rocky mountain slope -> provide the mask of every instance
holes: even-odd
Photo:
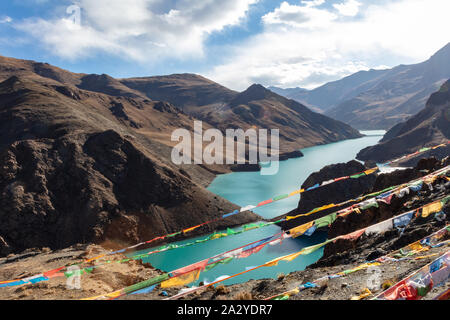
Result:
[[[80,89],[86,81],[86,76],[71,73],[48,65],[12,59],[0,58],[0,221],[0,255],[37,247],[64,248],[77,243],[100,243],[106,240],[112,241],[119,246],[135,243],[192,226],[233,211],[237,207],[207,191],[202,185],[215,176],[200,166],[174,166],[170,159],[170,133],[177,128],[186,128],[192,131],[193,119],[168,103],[142,98],[125,87],[120,89],[129,93],[122,96],[106,94],[101,86],[90,90]],[[208,232],[216,228],[249,222],[258,219],[256,215],[249,213],[236,216],[197,230],[190,235]],[[121,88],[116,82],[104,77],[110,87]]]
[[[347,274],[339,278],[328,278],[328,276],[355,268],[367,262],[392,252],[421,239],[442,228],[448,223],[450,215],[450,202],[443,206],[444,219],[436,219],[434,214],[427,217],[414,216],[408,226],[402,230],[390,230],[380,234],[363,235],[356,239],[340,239],[327,245],[322,258],[305,270],[279,275],[277,279],[268,279],[254,280],[229,286],[218,285],[189,295],[181,299],[192,300],[259,300],[271,297],[293,289],[303,284],[327,277],[315,287],[305,289],[297,294],[291,296],[290,300],[344,300],[359,296],[367,287],[369,283],[374,285],[367,299],[372,298],[418,269],[430,263],[448,249],[448,245],[434,248],[416,254],[409,259],[384,263],[378,266],[378,285],[370,281],[373,275],[365,269]],[[82,289],[68,291],[64,277],[33,285],[0,289],[0,299],[78,299],[108,293],[159,275],[160,271],[138,261],[132,261],[131,263],[109,264],[96,268],[90,273],[82,276]],[[447,177],[438,178],[429,184],[425,183],[420,191],[413,191],[400,197],[393,196],[391,204],[368,209],[361,214],[353,213],[344,218],[340,218],[331,225],[328,231],[328,238],[347,234],[442,198],[449,194],[450,184]],[[98,255],[105,252],[103,247],[79,245],[62,250],[53,251],[47,248],[40,250],[28,250],[21,254],[11,255],[6,258],[0,258],[0,280],[4,280],[29,276]],[[450,164],[449,158],[441,162],[433,158],[421,160],[416,168],[380,175],[373,184],[373,190],[381,189],[417,178]],[[150,293],[125,296],[119,299],[130,300],[163,299],[178,294],[180,287],[164,289],[158,287]],[[448,282],[444,286],[434,287],[424,299],[432,299],[449,288]],[[355,166],[354,162],[336,167],[337,173]],[[326,175],[327,169],[314,175],[311,180]],[[125,257],[118,255],[114,261],[119,261]],[[441,241],[449,239],[447,234]],[[330,199],[323,199],[326,203]]]
[[[263,129],[280,129],[280,147],[281,153],[286,153],[309,146],[328,143],[350,138],[356,138],[361,136],[358,132],[349,126],[314,112],[297,102],[285,98],[272,92],[257,84],[253,85],[241,93],[233,91],[200,76],[189,74],[180,74],[171,76],[125,79],[121,79],[120,82],[130,88],[143,94],[152,99],[168,101],[188,114],[202,120],[223,131],[228,128],[240,128],[246,130],[250,128]]]
[[[407,154],[414,152],[424,147],[433,147],[450,140],[450,79],[439,89],[441,90],[432,94],[429,98],[424,109],[406,121],[398,124],[388,131],[381,141],[377,145],[363,149],[359,153],[357,158],[361,160],[372,160],[382,162]],[[445,147],[427,152],[441,158],[445,157],[450,152],[450,146]],[[408,165],[412,163],[410,158]]]
[[[301,284],[318,280],[325,276],[331,275],[351,269],[400,249],[433,233],[448,225],[450,212],[450,205],[448,201],[441,211],[446,215],[441,219],[436,219],[433,213],[425,218],[421,216],[413,217],[410,223],[402,230],[390,230],[379,234],[363,235],[356,239],[340,239],[330,243],[325,246],[323,257],[317,262],[309,266],[306,270],[294,272],[287,275],[282,274],[276,279],[252,280],[244,283],[213,288],[189,295],[185,299],[215,299],[219,300],[238,299],[264,299],[296,288]],[[448,196],[450,189],[450,183],[446,177],[440,177],[430,184],[424,183],[421,191],[413,191],[401,197],[393,196],[391,204],[382,204],[377,208],[370,208],[361,213],[353,213],[343,218],[338,218],[327,230],[329,239],[359,230]],[[373,274],[364,269],[336,279],[326,279],[315,287],[303,290],[289,299],[293,300],[347,300],[359,295],[365,291]],[[413,272],[437,258],[448,250],[448,244],[441,247],[430,249],[413,257],[420,258],[381,264],[379,268],[379,284],[370,291],[369,299],[380,293],[391,285],[396,283]],[[432,158],[421,160],[416,168],[403,171],[397,171],[379,176],[372,186],[372,191],[407,182],[425,175],[450,164],[450,158],[441,161]],[[448,289],[449,285],[448,280],[445,285],[434,289],[425,299],[433,298]],[[332,198],[322,198],[324,203],[330,203]],[[441,241],[450,239],[447,234]]]

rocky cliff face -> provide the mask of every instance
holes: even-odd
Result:
[[[228,89],[200,76],[189,74],[178,74],[169,76],[125,79],[121,79],[120,82],[133,90],[137,91],[151,99],[168,101],[186,113],[202,120],[223,131],[232,128],[240,128],[246,130],[250,128],[265,129],[280,129],[280,153],[286,154],[305,147],[339,141],[345,139],[361,137],[360,133],[349,126],[312,111],[298,102],[287,99],[257,84],[251,86],[243,92],[239,93]]]
[[[234,205],[205,190],[199,183],[211,178],[211,172],[196,166],[174,166],[170,160],[170,132],[179,127],[191,129],[192,119],[172,106],[140,98],[118,97],[82,89],[67,82],[68,74],[47,66],[41,76],[26,64],[19,68],[17,60],[0,65],[0,78],[6,78],[0,85],[0,255],[37,247],[63,248],[76,243],[102,242],[108,240],[117,245],[131,244],[176,231],[216,218],[235,209]],[[256,220],[257,216],[250,213],[228,218],[218,223],[201,228],[190,234],[195,235],[231,225],[236,225]],[[12,72],[18,75],[8,77]]]
[[[356,241],[341,239],[326,245],[322,259],[311,267],[331,266],[344,263],[350,263],[362,258],[370,260],[375,259],[391,251],[396,250],[425,236],[445,226],[449,219],[450,207],[448,202],[444,210],[447,214],[443,221],[436,220],[431,216],[427,218],[417,217],[409,227],[401,234],[397,230],[389,231],[382,235],[368,237],[364,236]],[[450,192],[450,184],[446,178],[439,178],[431,185],[423,184],[422,189],[417,192],[412,191],[401,198],[394,196],[389,204],[379,203],[379,208],[372,208],[365,210],[363,214],[352,213],[344,218],[337,219],[329,228],[328,237],[332,238],[353,232],[390,218],[442,198]],[[433,158],[421,160],[415,168],[403,171],[397,171],[392,173],[380,175],[374,185],[373,192],[395,185],[402,184],[423,176],[450,164],[450,158],[440,161]]]
[[[404,170],[400,170],[388,173],[364,176],[357,179],[345,179],[307,192],[302,194],[297,208],[282,216],[272,219],[275,221],[282,217],[304,214],[316,208],[333,203],[335,204],[344,202],[350,199],[354,199],[362,195],[383,190],[389,187],[402,184],[421,177],[425,175],[429,172],[435,171],[443,167],[449,160],[441,161],[434,158],[424,158],[419,161],[416,167]],[[311,174],[300,188],[309,188],[319,183],[333,179],[337,177],[342,177],[365,171],[369,168],[354,160],[347,163],[334,164],[325,167],[319,171]],[[318,212],[311,215],[301,217],[281,223],[280,225],[285,231],[295,227],[317,219],[344,208],[348,207],[348,204],[341,207],[335,207]],[[342,230],[343,234],[349,233],[352,231]]]
[[[450,80],[443,85],[439,91],[432,94],[428,100],[425,108],[407,121],[399,124],[386,133],[385,137],[377,145],[361,150],[356,157],[361,160],[372,160],[382,162],[396,158],[402,155],[412,153],[424,147],[432,147],[449,141],[450,137]],[[442,158],[449,154],[450,148],[448,145],[447,147],[429,151],[426,155]],[[413,159],[410,159],[402,165],[415,165],[418,160],[417,156]]]
[[[370,175],[356,179],[349,179],[336,182],[307,192],[302,194],[297,208],[286,215],[293,216],[306,213],[316,208],[333,203],[338,203],[343,202],[349,199],[355,198],[371,190],[376,179],[376,175]],[[307,189],[319,183],[333,179],[337,177],[342,177],[365,171],[367,168],[359,162],[354,160],[347,163],[343,163],[330,165],[323,168],[319,171],[311,174],[302,185],[301,188]],[[286,230],[327,215],[339,209],[337,207],[321,211],[310,216],[301,217],[283,223],[282,227]]]

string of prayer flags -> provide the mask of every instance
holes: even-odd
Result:
[[[419,300],[428,294],[433,287],[437,287],[448,279],[450,275],[450,251],[447,251],[446,253],[431,263],[421,268],[417,271],[380,294],[374,299],[383,300]]]
[[[399,260],[392,258],[388,256],[394,254],[392,253],[385,256],[379,258],[372,262],[365,263],[356,267],[340,272],[336,274],[332,274],[314,281],[303,284],[298,287],[301,290],[318,286],[319,280],[327,278],[328,279],[333,279],[342,277],[355,272],[367,269],[373,266],[378,266],[384,263],[391,262],[395,262]],[[431,243],[431,239],[433,239],[433,242],[437,241],[445,236],[450,230],[448,226],[419,241],[422,242]],[[263,300],[275,300],[276,298],[283,297],[286,293],[276,295]],[[436,265],[434,268],[430,267],[430,269],[439,269],[441,265]],[[441,275],[442,277],[446,275]]]
[[[277,266],[279,261],[291,261],[295,259],[299,256],[307,251],[305,247],[302,251],[281,257],[272,260],[262,265],[250,268],[246,268],[246,270],[231,276],[226,276],[214,282],[180,293],[168,299],[177,299],[184,296],[192,293],[198,290],[204,289],[210,286],[230,279],[249,272],[253,271],[262,267],[268,267]],[[373,266],[380,265],[382,262],[370,262],[353,269],[354,270],[359,270]],[[445,228],[440,230],[434,234],[428,237],[436,237],[439,233],[440,237],[450,231],[450,226],[446,226]],[[324,278],[329,279],[336,278],[340,276],[340,274],[329,276]],[[325,242],[328,243],[333,241],[336,239],[332,239]],[[316,282],[322,281],[322,279],[317,280]],[[387,258],[385,261],[389,261]],[[381,258],[378,259],[381,261]]]
[[[184,233],[182,231],[171,234],[157,237],[152,239],[124,249],[100,255],[96,257],[87,259],[74,265],[79,265],[83,263],[88,263],[114,254],[121,253],[144,244],[149,244],[155,241],[162,240]],[[146,254],[133,257],[131,259],[136,259],[144,257],[154,253],[188,246],[224,236],[224,232],[223,234],[210,236],[211,238],[202,240],[198,240],[192,243],[180,246],[175,245],[168,247]],[[32,282],[25,279],[15,279],[17,280],[0,281],[0,287],[8,285],[9,286],[27,284]],[[386,189],[381,192],[377,192],[341,203],[339,206],[352,202],[358,201],[367,197],[379,195],[383,192],[396,189],[399,186],[395,186]],[[441,176],[450,170],[450,166],[446,167],[429,174],[428,177],[433,176]],[[60,272],[69,266],[65,266],[51,271],[50,272],[55,271],[51,278],[60,276],[64,276],[64,273]],[[227,235],[238,234],[246,231],[244,230],[234,232],[227,229]],[[307,234],[311,235],[318,226],[316,225],[308,230]],[[222,218],[240,213],[238,209],[233,212],[234,213],[223,215]],[[43,276],[45,277],[36,277],[41,281],[47,281],[50,277]],[[288,217],[270,224],[279,223],[290,219]],[[131,261],[126,259],[119,261],[107,261],[106,263],[129,261]],[[306,191],[301,189],[290,194],[296,194]],[[204,224],[215,222],[221,218],[207,222]],[[446,200],[450,199],[450,196],[446,196]],[[328,206],[322,208],[334,206],[333,204]],[[192,228],[189,228],[184,230],[187,231]],[[340,211],[341,215],[344,211]],[[342,178],[348,178],[347,176]],[[414,185],[414,182],[410,183]],[[329,226],[329,223],[325,224]],[[269,224],[260,226],[265,226]]]

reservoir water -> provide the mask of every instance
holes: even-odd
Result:
[[[278,174],[271,176],[263,176],[258,172],[238,172],[218,176],[211,184],[208,189],[218,195],[223,197],[240,206],[255,205],[264,200],[297,190],[311,173],[319,170],[326,165],[353,160],[361,149],[374,145],[381,139],[385,131],[362,131],[366,136],[361,138],[343,141],[326,145],[317,146],[303,149],[304,157],[280,162]],[[212,256],[270,236],[281,231],[278,226],[273,225],[268,227],[257,229],[240,234],[202,243],[184,248],[154,254],[143,260],[150,263],[155,267],[168,272],[202,260]],[[295,239],[285,239],[281,245],[267,246],[258,253],[243,259],[236,259],[225,265],[220,265],[207,272],[203,272],[195,285],[202,281],[207,281],[211,282],[220,276],[231,275],[244,271],[248,267],[257,266],[277,257],[299,251],[303,248],[326,240],[326,232],[317,232],[310,237],[305,236]],[[277,267],[261,268],[224,282],[225,285],[247,281],[251,279],[276,278],[278,274],[301,270],[320,259],[323,253],[323,249],[306,256],[302,256],[291,262],[280,262]],[[265,218],[273,218],[296,208],[301,196],[295,196],[266,206],[253,211]],[[208,235],[178,242],[178,245],[206,238]],[[145,253],[153,250],[147,249],[133,254]]]

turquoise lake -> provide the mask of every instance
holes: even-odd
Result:
[[[212,192],[240,206],[255,205],[264,200],[297,190],[311,173],[319,170],[326,165],[353,160],[361,149],[375,144],[384,136],[385,131],[360,131],[367,136],[361,138],[302,149],[304,157],[280,162],[278,174],[271,176],[263,176],[258,172],[238,172],[218,176],[208,188]],[[150,263],[155,267],[168,272],[202,260],[212,256],[270,236],[281,231],[278,226],[272,225],[267,227],[253,230],[237,235],[223,238],[179,249],[154,254],[143,260]],[[201,273],[199,281],[192,285],[196,285],[201,281],[211,282],[220,276],[236,274],[243,271],[247,268],[259,265],[280,256],[296,252],[305,247],[325,241],[327,234],[323,232],[317,232],[310,237],[305,236],[295,239],[285,239],[281,245],[267,246],[258,253],[243,259],[236,259],[225,265],[220,265],[210,271]],[[251,279],[276,278],[278,274],[302,270],[319,259],[323,253],[323,249],[306,256],[302,256],[291,262],[280,262],[277,267],[261,268],[222,283],[226,285],[247,281]],[[253,211],[265,218],[273,218],[296,208],[300,199],[299,195],[260,208]],[[178,245],[206,238],[208,235],[178,242]],[[139,254],[149,252],[153,249],[148,249],[132,254]]]

